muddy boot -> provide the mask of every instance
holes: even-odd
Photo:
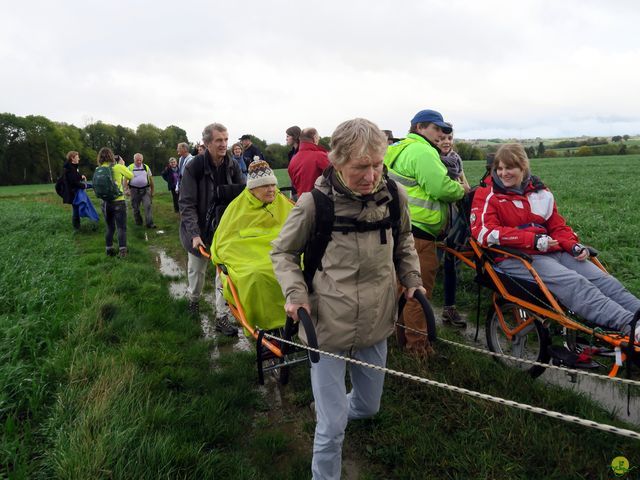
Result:
[[[466,328],[467,324],[461,317],[455,306],[443,306],[442,319],[444,324],[448,324],[458,328]]]
[[[225,316],[218,318],[215,324],[215,330],[221,333],[226,336],[238,336],[238,328],[231,324],[231,323],[226,315]]]
[[[111,257],[115,257],[116,256],[116,252],[114,247],[106,247],[106,255]]]
[[[119,250],[119,257],[121,258],[123,258],[127,257],[128,253],[128,251],[127,247],[120,247]]]

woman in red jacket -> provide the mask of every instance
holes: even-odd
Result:
[[[557,211],[554,196],[537,177],[530,175],[529,161],[521,144],[504,144],[496,153],[491,176],[486,185],[475,192],[470,218],[473,237],[484,246],[498,245],[516,248],[533,256],[533,266],[550,291],[557,297],[562,304],[586,320],[607,328],[628,333],[634,313],[640,308],[640,300],[629,292],[612,276],[603,272],[588,260],[589,252],[579,241],[578,237]],[[500,261],[500,270],[512,276],[531,280],[531,275],[518,259],[508,258]],[[636,340],[640,340],[640,325],[635,330]]]

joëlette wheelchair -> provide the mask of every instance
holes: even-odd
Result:
[[[470,236],[469,216],[474,190],[459,203],[461,222],[453,236],[456,240],[440,243],[439,248],[447,254],[453,255],[463,263],[475,271],[475,281],[479,287],[485,287],[492,291],[491,304],[486,314],[485,327],[487,346],[491,352],[546,364],[550,362],[571,368],[607,368],[608,376],[615,377],[624,362],[640,364],[640,347],[634,343],[634,336],[615,331],[608,331],[587,322],[562,306],[545,285],[531,264],[531,256],[512,248],[498,246],[484,247]],[[499,258],[513,258],[522,263],[532,276],[532,280],[526,280],[506,274],[499,269]],[[534,378],[545,372],[545,367],[494,356],[499,363],[525,370]],[[607,271],[597,257],[598,252],[590,247],[591,260],[598,268]],[[635,315],[631,327],[632,333],[640,316],[640,310]],[[478,323],[479,325],[480,290],[478,296]],[[481,183],[488,174],[488,169]]]
[[[228,304],[231,312],[247,334],[256,340],[256,358],[259,384],[264,384],[265,373],[271,372],[282,385],[287,384],[289,379],[290,367],[296,364],[310,361],[316,363],[319,359],[319,354],[275,340],[270,340],[264,337],[267,333],[282,339],[299,343],[297,336],[299,325],[282,312],[282,318],[272,319],[264,323],[270,325],[270,330],[264,330],[257,327],[265,319],[247,318],[238,293],[238,289],[224,264],[219,264],[215,266],[219,274],[223,275],[233,298]],[[234,185],[219,185],[216,190],[217,205],[209,209],[206,220],[206,224],[211,232],[215,231],[224,210],[244,189],[244,185]],[[316,333],[310,317],[302,307],[297,313],[307,337],[308,346],[312,348],[318,348]],[[199,252],[207,258],[211,258],[211,254],[201,247]],[[284,186],[280,191],[289,191],[292,189]],[[213,238],[212,232],[208,238]]]

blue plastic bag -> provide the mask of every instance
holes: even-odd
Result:
[[[93,221],[98,222],[99,220],[99,216],[93,205],[89,198],[84,189],[79,189],[76,193],[75,197],[73,201],[73,205],[77,206],[79,211],[80,217],[86,217]]]

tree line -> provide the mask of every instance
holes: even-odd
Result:
[[[125,159],[127,163],[132,163],[134,153],[139,152],[143,154],[145,163],[151,167],[153,174],[159,174],[165,167],[170,157],[175,157],[177,143],[186,142],[194,151],[196,144],[189,141],[185,130],[173,124],[163,129],[149,123],[140,124],[135,130],[121,125],[111,125],[98,120],[81,128],[62,122],[54,122],[43,116],[18,116],[8,113],[0,113],[0,185],[53,183],[62,172],[62,167],[68,151],[74,150],[80,153],[80,168],[85,174],[94,171],[98,149],[106,146]],[[611,138],[611,143],[605,138],[594,137],[584,140],[564,140],[545,146],[541,140],[537,146],[529,146],[525,148],[530,158],[539,157],[610,155],[640,153],[640,145],[626,145],[629,135],[619,135]],[[266,159],[273,168],[287,168],[289,147],[278,143],[269,143],[252,135],[252,141],[263,153]],[[457,140],[453,146],[463,160],[484,160],[487,153],[494,153],[498,145],[483,147]],[[330,137],[321,137],[320,144],[329,149]]]
[[[80,170],[85,173],[94,171],[98,151],[103,147],[109,147],[118,155],[122,156],[127,163],[132,163],[134,153],[139,152],[143,154],[145,163],[149,166],[154,174],[159,174],[167,164],[170,157],[176,157],[176,145],[182,141],[190,145],[193,154],[197,143],[189,141],[185,130],[173,124],[163,129],[149,123],[140,124],[135,130],[121,125],[113,125],[99,121],[80,127],[62,122],[54,122],[43,116],[18,116],[8,113],[0,113],[0,185],[38,184],[54,182],[62,172],[67,152],[74,150],[80,153]],[[267,161],[275,168],[287,168],[289,147],[277,143],[269,144],[264,140],[252,136],[253,143],[262,151]],[[328,149],[330,137],[323,137],[319,142]],[[229,147],[235,142],[231,141]]]
[[[7,113],[0,113],[0,185],[35,184],[53,182],[62,172],[67,152],[74,150],[80,153],[80,169],[84,172],[91,172],[96,166],[97,152],[103,147],[108,147],[131,163],[135,152],[143,153],[145,161],[155,174],[159,174],[166,164],[169,157],[176,156],[176,147],[179,142],[188,142],[185,130],[173,125],[161,129],[151,124],[141,124],[135,130],[121,125],[111,125],[99,121],[80,128],[70,124],[52,121],[43,116],[30,116],[22,117]]]

